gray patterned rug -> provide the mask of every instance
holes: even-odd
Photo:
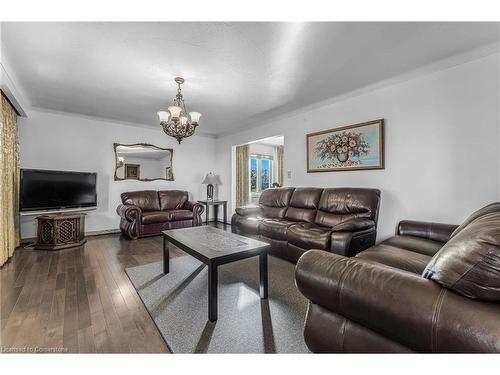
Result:
[[[162,275],[162,261],[126,269],[128,275],[147,309],[172,352],[181,353],[309,353],[303,338],[303,326],[307,305],[307,301],[297,289],[294,283],[294,265],[286,261],[270,256],[268,264],[269,278],[269,300],[261,300],[259,296],[258,271],[258,258],[256,257],[221,266],[219,268],[218,321],[208,322],[207,313],[208,306],[207,267],[191,256],[182,256],[170,260],[170,274]]]

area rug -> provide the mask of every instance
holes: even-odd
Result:
[[[294,265],[284,260],[270,256],[268,263],[269,287],[269,299],[261,300],[259,296],[259,266],[257,257],[219,266],[218,317],[217,322],[209,322],[207,316],[208,306],[207,267],[191,256],[181,256],[170,260],[170,273],[164,276],[162,272],[162,261],[126,269],[128,275],[168,346],[173,353],[309,353],[303,338],[303,326],[307,305],[307,301],[296,288],[294,281]]]

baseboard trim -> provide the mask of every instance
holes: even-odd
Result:
[[[103,230],[91,231],[85,232],[85,237],[89,237],[112,234],[116,234],[120,233],[120,229],[115,229]],[[20,242],[22,243],[20,244],[27,244],[36,242],[36,237],[30,237],[26,238],[22,238]]]
[[[86,232],[85,235],[88,236],[96,236],[110,234],[116,234],[120,233],[120,229],[116,228],[118,229],[101,230],[99,231],[94,231]]]
[[[118,234],[120,233],[120,229],[115,229],[91,231],[86,232],[85,235],[86,237],[90,237],[104,235],[114,234]],[[21,240],[21,244],[26,244],[33,243],[36,241],[36,237],[31,237],[27,238],[22,238]],[[217,222],[223,224],[231,226],[230,225],[232,224],[229,222],[224,223],[223,221],[219,221]],[[211,222],[216,222],[214,221],[208,221]]]

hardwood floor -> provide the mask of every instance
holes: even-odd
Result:
[[[78,248],[55,251],[44,251],[19,248],[7,264],[0,270],[0,315],[1,319],[0,352],[28,351],[84,353],[168,353],[168,349],[157,329],[124,271],[125,268],[162,260],[162,237],[158,236],[131,241],[115,235],[89,237],[86,244]],[[170,257],[185,256],[182,251],[172,248]]]

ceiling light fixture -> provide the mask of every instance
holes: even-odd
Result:
[[[187,112],[183,97],[181,91],[181,84],[183,84],[185,80],[181,77],[175,77],[174,81],[178,84],[177,94],[173,101],[172,105],[168,107],[166,111],[161,111],[157,112],[160,120],[160,124],[166,134],[177,139],[179,145],[183,139],[193,135],[201,117],[201,113],[197,112]]]

